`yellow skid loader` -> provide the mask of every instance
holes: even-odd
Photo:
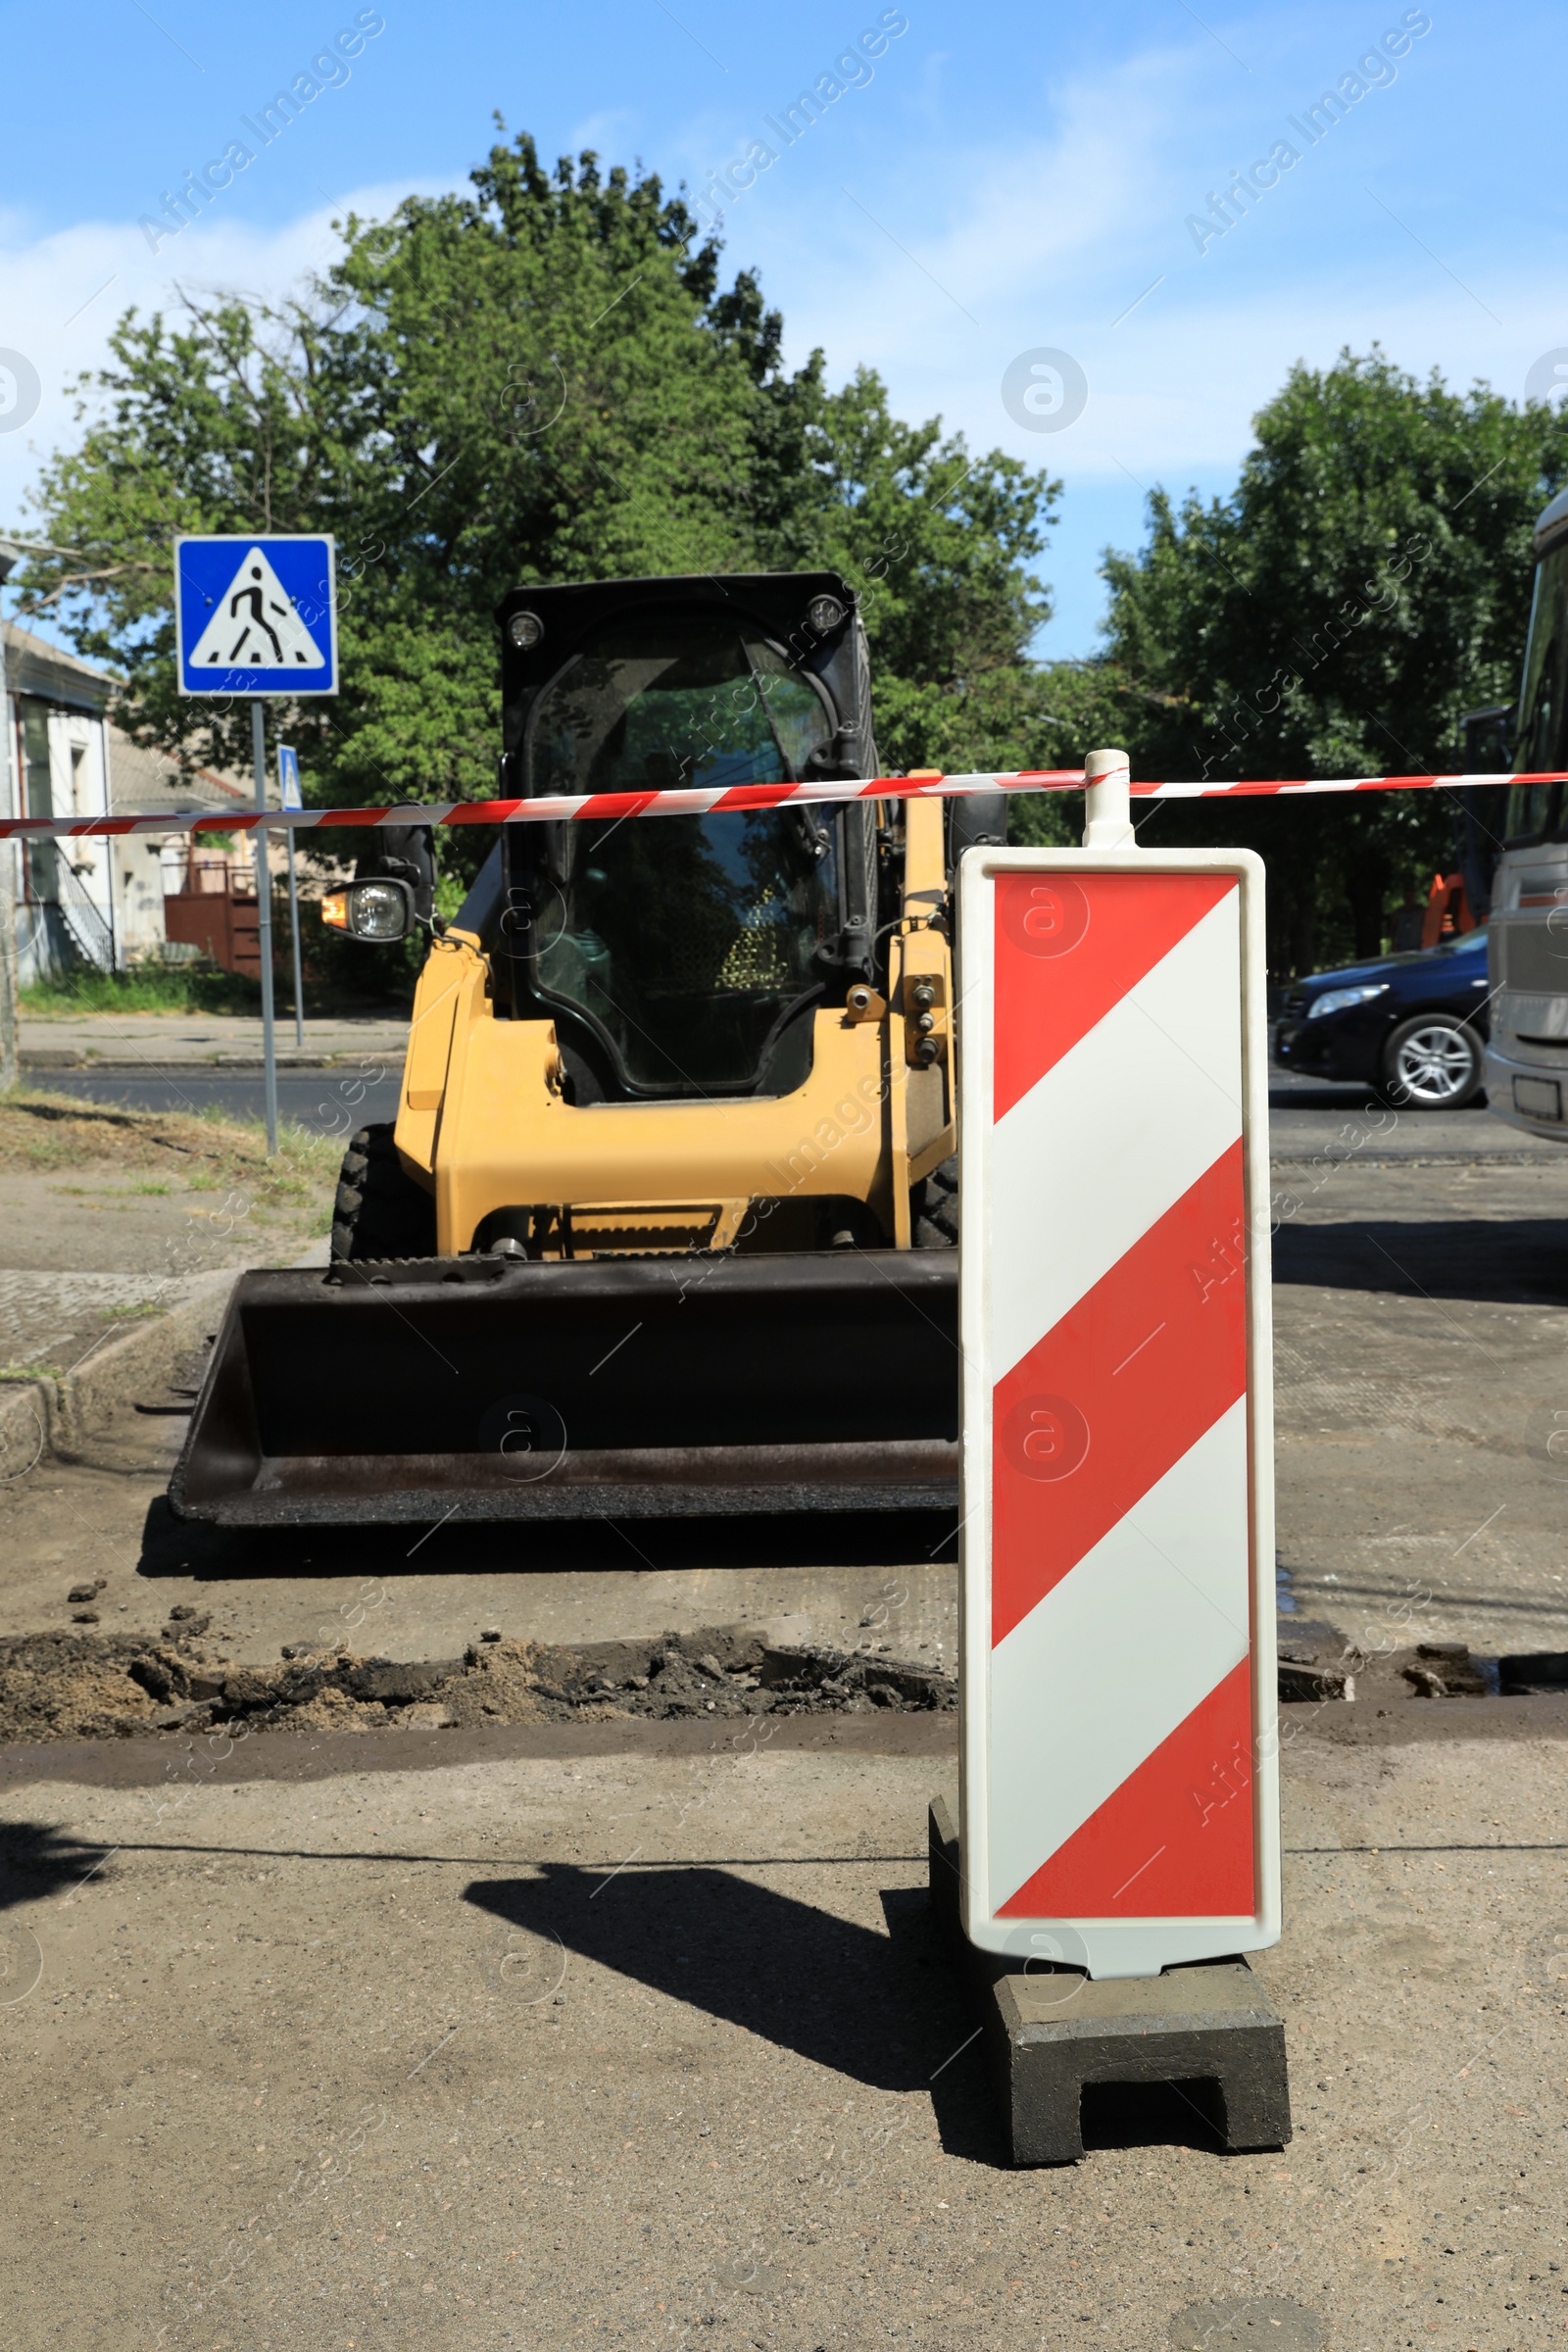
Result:
[[[432,920],[429,832],[382,830],[325,915],[367,941],[429,927],[395,1123],[360,1130],[343,1163],[328,1270],[249,1273],[234,1291],[170,1493],[182,1515],[238,1526],[464,1517],[621,1518],[951,1505],[957,1494],[956,1164],[954,1119],[952,874],[963,847],[1004,836],[1004,801],[886,802],[505,825],[452,923]],[[508,798],[782,783],[877,774],[865,637],[852,590],[834,573],[607,581],[513,590],[499,608]]]

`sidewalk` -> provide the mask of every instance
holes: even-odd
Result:
[[[1081,2166],[1015,2173],[1004,2165],[968,2009],[926,1911],[926,1795],[955,1777],[949,1759],[910,1751],[903,1722],[872,1726],[884,1752],[722,1745],[693,1725],[662,1754],[603,1753],[604,1725],[520,1757],[503,1733],[282,1734],[187,1751],[138,1740],[8,1753],[0,1815],[20,1865],[7,1989],[9,2341],[42,2347],[89,2312],[102,2341],[320,2346],[614,2345],[973,2352],[1045,2342],[1118,2352],[1204,2346],[1517,2352],[1562,2338],[1558,2086],[1567,2061],[1557,1858],[1544,1842],[1568,1798],[1568,1747],[1535,1700],[1501,1738],[1448,1737],[1430,1708],[1425,1739],[1380,1744],[1305,1730],[1284,1753],[1285,1937],[1256,1973],[1286,2021],[1296,2137],[1282,2152],[1220,2156],[1190,2100],[1173,2091],[1152,2145],[1101,2109]]]
[[[252,1016],[151,1013],[114,1013],[72,1016],[24,1015],[20,1024],[20,1058],[23,1070],[37,1071],[90,1067],[148,1069],[171,1063],[235,1067],[262,1065],[262,1022]],[[306,1018],[304,1051],[295,1046],[292,1013],[277,1016],[276,1054],[279,1066],[318,1066],[365,1056],[402,1056],[407,1046],[408,1020],[393,1016]]]

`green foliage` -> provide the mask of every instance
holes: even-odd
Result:
[[[939,419],[908,427],[890,415],[885,386],[864,368],[836,395],[823,392],[817,359],[790,384],[807,462],[798,508],[767,552],[774,564],[835,567],[856,587],[865,616],[877,692],[879,749],[894,765],[938,764],[921,741],[905,738],[903,711],[918,711],[925,725],[943,709],[947,725],[960,725],[965,703],[997,671],[1018,672],[1034,630],[1051,614],[1049,601],[1027,565],[1042,550],[1061,485],[998,453],[972,460],[960,435],[943,436]]]
[[[344,221],[338,260],[296,300],[270,308],[238,294],[118,324],[111,365],[81,387],[82,440],[47,464],[36,503],[54,556],[31,559],[20,585],[64,612],[79,650],[122,670],[131,731],[193,764],[248,762],[248,713],[180,699],[173,682],[170,542],[178,530],[331,529],[339,539],[344,690],[281,713],[317,805],[486,796],[500,740],[495,603],[517,583],[621,575],[834,566],[858,589],[871,640],[878,750],[885,767],[1072,767],[1095,745],[1121,744],[1149,776],[1409,772],[1449,765],[1461,710],[1513,696],[1524,646],[1534,515],[1568,474],[1568,423],[1560,412],[1404,375],[1379,350],[1319,372],[1298,367],[1261,414],[1234,494],[1208,503],[1152,497],[1147,545],[1104,560],[1112,600],[1103,659],[1037,666],[1027,648],[1051,607],[1035,571],[1060,485],[995,450],[977,458],[937,420],[906,424],[869,369],[829,391],[820,351],[793,373],[782,366],[782,322],[749,272],[720,288],[718,250],[655,177],[564,159],[548,173],[526,134],[495,144],[465,195],[408,199],[383,222]],[[1142,821],[1146,841],[1247,841],[1269,858],[1273,965],[1280,972],[1378,948],[1390,900],[1453,858],[1454,812],[1440,795],[1158,808]],[[1014,840],[1073,839],[1080,806],[1068,795],[1014,803]],[[305,947],[319,979],[370,991],[362,953],[308,926]],[[441,905],[448,911],[488,842],[466,833],[442,842]],[[382,956],[374,987],[404,988],[410,973]]]
[[[65,610],[81,652],[124,673],[132,732],[191,762],[245,763],[249,714],[180,699],[173,678],[170,546],[175,531],[333,530],[339,545],[343,692],[283,714],[312,801],[325,805],[482,797],[493,788],[500,731],[495,603],[516,583],[582,578],[836,564],[868,600],[885,761],[929,764],[919,732],[1017,666],[1046,606],[1031,571],[1057,486],[999,452],[977,459],[939,423],[902,424],[873,373],[828,392],[820,351],[793,374],[781,366],[782,322],[747,272],[720,291],[717,249],[655,176],[602,172],[591,153],[544,172],[528,136],[494,146],[466,195],[405,201],[385,222],[345,221],[339,258],[298,300],[273,308],[231,294],[170,320],[125,314],[112,337],[113,364],[81,387],[82,444],[49,461],[36,503],[56,557],[32,560],[23,585]],[[461,836],[442,855],[462,874],[488,844]]]
[[[23,985],[18,994],[23,1010],[30,1015],[64,1017],[102,1013],[142,1013],[261,1016],[260,981],[209,966],[141,964],[112,974],[80,965]],[[419,939],[399,947],[374,949],[321,925],[317,899],[300,899],[306,1015],[405,1006],[411,1000],[424,951]],[[286,893],[279,887],[273,893],[274,1000],[279,1020],[292,1015],[292,967]],[[454,911],[462,887],[454,879],[449,888]]]
[[[1162,491],[1151,499],[1151,540],[1137,557],[1108,554],[1110,655],[1143,692],[1128,705],[1123,740],[1144,776],[1293,776],[1426,772],[1451,766],[1461,711],[1515,697],[1522,662],[1532,582],[1531,525],[1568,472],[1568,418],[1543,405],[1516,407],[1481,385],[1463,394],[1401,373],[1377,350],[1320,372],[1298,367],[1255,421],[1256,440],[1231,498],[1175,507]],[[1389,794],[1354,803],[1231,803],[1224,812],[1228,837],[1260,848],[1270,860],[1272,960],[1281,971],[1379,948],[1389,897],[1453,859],[1455,808],[1446,797]],[[1211,805],[1161,807],[1142,827],[1145,841],[1215,839]]]

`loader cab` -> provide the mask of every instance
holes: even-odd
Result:
[[[729,1098],[791,1093],[809,1074],[813,1009],[843,1003],[848,987],[869,977],[879,921],[875,821],[870,808],[791,806],[627,820],[619,814],[505,827],[490,884],[487,934],[498,1016],[554,1021],[573,1102]],[[696,795],[876,772],[863,633],[851,589],[834,573],[643,580],[514,590],[500,608],[506,745],[502,788],[507,797],[547,798],[689,790]]]

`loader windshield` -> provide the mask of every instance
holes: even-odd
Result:
[[[633,1085],[663,1090],[748,1089],[759,1080],[768,1040],[789,1008],[819,981],[813,954],[839,925],[835,829],[808,808],[566,824],[551,828],[553,863],[535,965],[539,993],[579,1009],[592,1020]],[[831,742],[837,723],[824,696],[768,641],[728,620],[694,618],[618,630],[570,662],[538,698],[527,732],[527,778],[535,796],[798,781],[813,749]]]

